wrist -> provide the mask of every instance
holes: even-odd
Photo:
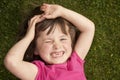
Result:
[[[65,12],[63,11],[66,11],[66,8],[60,5],[56,6],[59,8],[57,8],[59,11],[59,15],[57,16],[61,17],[64,17]]]
[[[61,6],[61,17],[66,19],[67,16],[70,16],[68,15],[70,10],[66,8]]]
[[[31,42],[34,38],[33,37],[29,35],[26,35],[22,38],[25,40],[29,42]]]

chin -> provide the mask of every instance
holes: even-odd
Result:
[[[62,64],[66,62],[66,60],[62,61],[58,61],[51,63],[54,64]]]

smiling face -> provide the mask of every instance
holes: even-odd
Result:
[[[72,46],[71,35],[70,37],[68,26],[65,26],[67,31],[67,34],[65,34],[62,32],[60,27],[62,26],[59,25],[54,25],[54,29],[52,29],[52,31],[48,34],[47,34],[50,28],[48,28],[44,31],[40,32],[38,37],[36,41],[36,45],[35,54],[40,56],[47,64],[58,64],[66,62],[66,60],[70,57],[72,50]]]

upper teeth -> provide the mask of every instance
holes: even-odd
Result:
[[[57,58],[55,57],[60,57],[64,54],[63,53],[62,51],[58,52],[54,52],[50,55],[52,55],[52,57]]]

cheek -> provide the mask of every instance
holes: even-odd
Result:
[[[51,51],[51,46],[49,45],[43,45],[38,48],[37,49],[38,55],[44,60],[48,57]]]
[[[41,55],[48,54],[49,51],[50,53],[51,47],[51,46],[43,43],[41,40],[41,42],[39,41],[36,46],[36,53],[34,54],[38,53],[37,54],[41,56]]]
[[[46,54],[47,54],[51,52],[52,46],[50,45],[43,44],[41,47],[41,51],[39,52]]]
[[[67,42],[63,44],[65,48],[71,50],[72,48],[71,41],[67,41]]]

